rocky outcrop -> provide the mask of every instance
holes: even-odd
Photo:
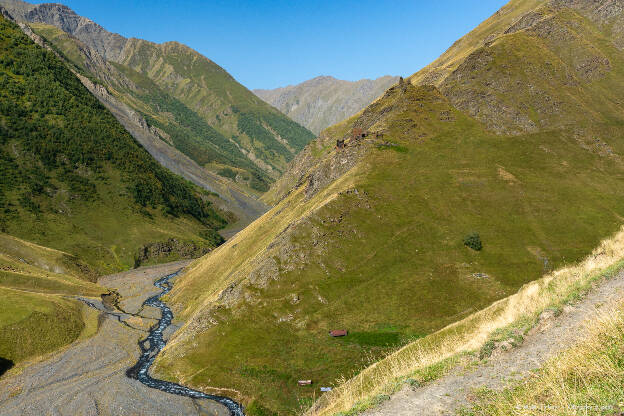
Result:
[[[213,248],[206,246],[202,246],[192,242],[181,241],[175,238],[172,238],[166,241],[149,243],[141,247],[135,257],[135,268],[147,262],[155,260],[174,259],[191,259],[198,258],[210,252]]]
[[[121,35],[107,31],[101,26],[87,18],[80,16],[67,6],[61,4],[47,3],[36,5],[31,4],[18,0],[2,0],[2,3],[9,11],[17,21],[36,23],[43,23],[55,26],[79,39],[87,45],[95,50],[106,59],[115,61],[121,52],[127,40]]]
[[[316,134],[330,126],[357,113],[382,94],[385,90],[398,81],[398,77],[384,76],[373,80],[365,79],[353,82],[341,80],[328,76],[320,76],[297,85],[269,90],[258,89],[253,91],[255,94]]]

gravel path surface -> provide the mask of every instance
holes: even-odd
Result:
[[[22,373],[0,382],[0,416],[33,415],[68,416],[83,415],[87,416],[164,415],[202,415],[229,416],[229,411],[224,406],[208,400],[196,400],[166,393],[146,387],[138,381],[126,377],[125,371],[135,364],[139,356],[138,340],[146,335],[145,329],[153,323],[153,311],[141,311],[140,306],[146,298],[160,292],[153,285],[153,281],[162,276],[176,271],[189,263],[185,261],[143,268],[101,278],[99,284],[118,291],[123,297],[121,307],[130,314],[138,314],[146,318],[120,314],[131,326],[120,323],[117,316],[101,313],[101,325],[96,335],[88,340],[77,343],[46,360],[26,368]]]
[[[501,390],[512,382],[526,377],[531,371],[540,367],[547,360],[566,349],[571,347],[586,334],[586,324],[595,314],[624,299],[624,271],[612,278],[599,283],[583,298],[575,304],[566,306],[562,314],[556,317],[551,313],[546,312],[541,315],[538,325],[529,332],[521,346],[505,352],[498,352],[485,362],[478,365],[455,369],[450,374],[420,388],[405,387],[377,408],[364,412],[366,416],[452,415],[461,407],[469,404],[469,397],[474,390],[483,387],[495,390]]]

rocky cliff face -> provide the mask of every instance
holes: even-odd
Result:
[[[384,76],[373,80],[365,79],[353,82],[341,80],[328,76],[320,76],[297,85],[269,90],[261,89],[254,90],[255,94],[316,134],[328,127],[357,113],[382,94],[387,89],[398,81],[398,77]]]
[[[213,248],[209,244],[203,245],[196,242],[181,241],[175,238],[171,238],[165,241],[149,243],[139,248],[135,257],[134,268],[153,262],[161,263],[183,259],[193,259],[198,258],[210,252]]]
[[[109,32],[101,26],[87,18],[80,16],[67,6],[60,4],[50,3],[46,3],[39,5],[34,5],[18,0],[4,0],[3,3],[16,20],[37,23],[46,23],[57,27],[65,32],[73,35],[89,46],[94,49],[106,59],[115,61],[123,49],[127,39],[118,34]]]

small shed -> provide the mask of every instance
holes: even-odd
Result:
[[[342,337],[347,336],[348,332],[347,330],[341,329],[339,330],[333,330],[329,331],[329,335],[332,337]]]
[[[299,386],[305,386],[310,385],[312,384],[312,380],[299,380],[298,383]]]

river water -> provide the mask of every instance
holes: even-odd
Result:
[[[141,351],[141,355],[137,363],[126,372],[127,376],[137,380],[149,387],[169,393],[196,399],[205,399],[215,401],[227,407],[232,416],[245,416],[242,405],[227,397],[208,394],[174,383],[156,379],[149,375],[149,369],[153,363],[156,357],[164,348],[166,343],[163,338],[163,332],[171,323],[173,318],[173,314],[171,310],[160,298],[172,289],[171,279],[177,276],[178,272],[159,278],[154,285],[163,291],[160,293],[149,298],[142,305],[155,307],[161,310],[162,315],[157,325],[151,329],[148,336],[139,342],[139,346]]]

